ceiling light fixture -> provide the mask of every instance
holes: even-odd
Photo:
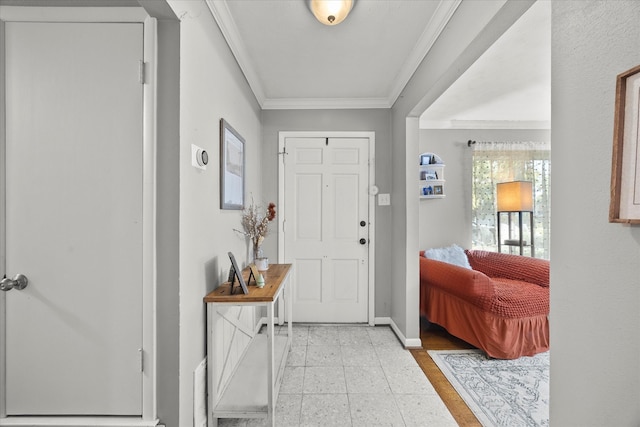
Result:
[[[353,6],[354,0],[310,0],[309,3],[310,8],[317,20],[323,24],[330,26],[339,24],[347,17]]]

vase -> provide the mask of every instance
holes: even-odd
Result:
[[[261,246],[254,246],[254,263],[259,271],[265,271],[267,270],[269,265],[268,258],[264,256]]]

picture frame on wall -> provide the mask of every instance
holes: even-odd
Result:
[[[640,118],[640,65],[618,75],[616,82],[612,162],[610,207],[609,212],[609,222],[618,223],[640,224],[640,186],[637,181],[640,176]]]
[[[245,155],[244,151],[245,139],[225,120],[220,118],[220,209],[239,210],[244,209],[245,175]]]

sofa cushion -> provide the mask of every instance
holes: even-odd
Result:
[[[424,251],[424,257],[430,259],[460,266],[468,269],[472,269],[464,250],[464,249],[457,245],[454,244],[450,246],[442,248],[433,248]]]

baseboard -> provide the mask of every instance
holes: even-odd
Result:
[[[403,346],[408,349],[413,348],[422,348],[421,338],[413,339],[407,339],[402,333],[395,323],[392,318],[388,317],[375,317],[375,325],[389,325],[400,341]]]
[[[21,417],[10,417],[0,418],[0,426],[22,427],[26,426],[41,427],[70,427],[74,426],[93,427],[159,427],[158,420],[148,421],[144,421],[139,417]]]
[[[422,348],[421,338],[413,339],[407,339],[402,333],[395,323],[392,318],[388,317],[376,317],[374,320],[374,324],[377,326],[385,325],[389,325],[400,341],[403,346],[408,349],[416,348],[417,349]],[[261,317],[256,326],[256,333],[258,333],[262,326],[267,324],[267,317]],[[277,317],[273,319],[275,323],[278,324],[278,319]]]

